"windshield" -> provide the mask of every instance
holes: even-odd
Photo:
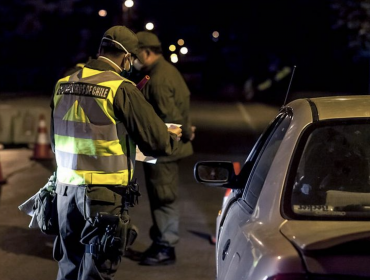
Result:
[[[370,146],[370,124],[347,124],[333,125],[312,129],[306,141],[298,165],[293,190],[291,194],[291,208],[294,214],[315,217],[339,217],[351,219],[370,217],[370,195],[369,172]]]

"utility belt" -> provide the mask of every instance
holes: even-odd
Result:
[[[128,185],[124,187],[120,186],[111,186],[103,185],[100,187],[104,187],[122,196],[122,200],[123,210],[127,210],[128,212],[129,207],[133,207],[138,204],[139,198],[141,195],[138,184],[136,178],[134,178]],[[99,187],[99,185],[92,185],[95,187]],[[85,186],[86,188],[86,185],[82,185]]]

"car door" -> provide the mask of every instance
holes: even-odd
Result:
[[[288,128],[293,114],[287,111],[279,114],[256,143],[249,156],[245,165],[252,166],[252,168],[243,168],[241,172],[241,178],[245,177],[245,186],[241,197],[233,203],[226,209],[227,213],[224,213],[224,219],[220,224],[220,228],[217,251],[217,279],[225,279],[229,280],[238,279],[248,279],[247,275],[256,258],[255,253],[251,244],[249,237],[243,234],[242,228],[251,223],[250,218],[254,211],[259,195],[275,155]],[[242,174],[244,172],[248,174]]]

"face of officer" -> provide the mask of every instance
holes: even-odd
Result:
[[[143,66],[143,64],[138,60],[140,59],[136,58],[133,63],[134,68],[139,71],[142,70]]]
[[[151,64],[150,55],[151,54],[149,50],[147,49],[139,49],[137,56],[138,58],[134,60],[134,65],[135,69],[139,71],[143,69]]]

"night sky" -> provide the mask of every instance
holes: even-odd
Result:
[[[243,98],[240,94],[245,82],[252,77],[257,84],[272,75],[272,71],[277,68],[297,66],[292,90],[299,91],[368,92],[368,58],[358,58],[348,47],[348,34],[343,28],[335,30],[333,26],[339,17],[338,11],[333,10],[332,3],[341,1],[317,0],[302,0],[290,1],[286,0],[242,1],[230,0],[225,2],[204,0],[200,1],[171,0],[154,1],[136,0],[133,8],[128,13],[122,14],[121,1],[85,0],[51,1],[45,0],[16,0],[0,5],[1,74],[0,91],[38,91],[49,93],[55,82],[66,68],[89,57],[95,57],[102,34],[110,25],[125,24],[135,32],[143,30],[146,22],[151,21],[155,24],[155,32],[162,41],[166,58],[169,56],[168,45],[175,42],[181,37],[190,51],[186,56],[182,56],[176,65],[183,73],[193,93],[200,96],[211,96],[228,99]],[[289,81],[288,77],[278,85],[273,86],[278,90],[286,89]],[[99,17],[96,12],[100,9],[106,9],[108,14],[105,18]],[[217,41],[212,40],[211,34],[216,30],[221,34]]]

